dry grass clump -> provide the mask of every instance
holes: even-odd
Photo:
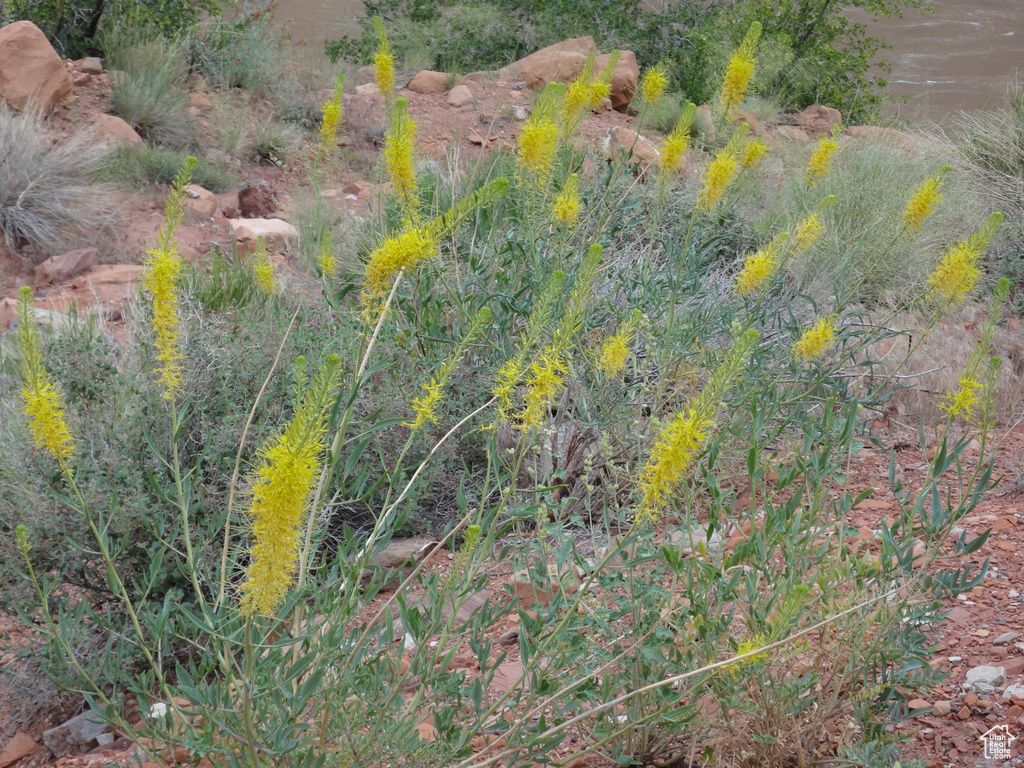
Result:
[[[925,423],[944,420],[945,414],[940,407],[946,393],[956,390],[958,381],[978,340],[978,329],[989,311],[985,303],[972,303],[945,317],[929,329],[931,318],[910,312],[899,314],[889,322],[889,327],[908,333],[875,343],[867,351],[867,357],[884,363],[885,371],[898,372],[900,388],[892,397],[891,403],[907,424],[916,425],[923,415]],[[995,333],[994,352],[1003,360],[997,391],[996,423],[1002,426],[1013,425],[1024,401],[1024,340],[1019,319],[1012,318]]]
[[[94,181],[107,150],[89,129],[79,129],[65,142],[53,144],[40,118],[32,109],[17,114],[0,103],[0,233],[10,248],[34,248],[38,262],[61,248],[88,237],[100,228],[112,203],[105,190]]]

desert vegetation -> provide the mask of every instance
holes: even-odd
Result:
[[[579,73],[535,89],[504,146],[426,160],[412,96],[395,82],[417,39],[445,71],[510,65],[494,57],[552,42],[522,24],[514,46],[492,6],[392,7],[388,24],[374,16],[363,38],[333,47],[351,60],[336,69],[281,63],[264,8],[228,22],[183,5],[161,22],[105,32],[87,3],[5,10],[34,18],[57,45],[108,56],[110,106],[140,140],[108,147],[83,126],[50,143],[42,114],[0,107],[0,227],[5,243],[34,265],[64,247],[81,246],[116,214],[116,189],[159,188],[162,218],[113,336],[102,312],[42,310],[28,285],[17,291],[15,323],[0,339],[0,607],[30,633],[3,670],[14,722],[72,700],[131,741],[137,763],[244,766],[816,765],[905,766],[903,724],[922,711],[912,703],[945,678],[932,660],[951,602],[986,583],[988,534],[965,529],[994,492],[1000,448],[1020,412],[1020,222],[1022,99],[993,115],[969,117],[951,135],[851,134],[835,121],[803,143],[760,129],[752,111],[834,102],[849,120],[877,103],[864,85],[873,45],[834,48],[861,34],[836,15],[795,1],[769,22],[770,3],[742,2],[726,17],[681,2],[656,18],[705,41],[681,59],[649,17],[626,14],[604,42],[635,47],[643,69],[629,96],[628,140],[608,151],[585,138],[591,121],[609,115],[621,54],[583,54]],[[199,257],[183,253],[194,200],[236,185],[235,157],[289,176],[294,234],[238,238]],[[369,162],[354,155],[349,78],[359,63],[373,64],[369,103],[381,150]],[[359,216],[333,203],[337,177],[360,162],[377,184]],[[898,417],[926,459],[911,482],[877,424]],[[869,489],[853,487],[854,463],[874,449],[889,465]],[[866,537],[850,520],[880,492],[894,500]],[[808,62],[826,48],[842,59],[819,62],[834,78],[822,81]],[[512,8],[538,23],[552,14],[521,3]],[[196,77],[214,100],[198,111]],[[557,40],[591,30],[552,25]],[[885,14],[920,4],[881,2]],[[71,35],[68,13],[89,19]]]

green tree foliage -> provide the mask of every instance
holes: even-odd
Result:
[[[221,6],[220,0],[10,0],[0,3],[0,24],[20,20],[30,20],[43,31],[60,54],[71,58],[104,54],[103,34],[108,26],[115,23],[123,28],[149,29],[158,34],[177,34],[200,19],[203,14],[217,12]]]

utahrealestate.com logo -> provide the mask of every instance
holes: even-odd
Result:
[[[999,760],[1009,760],[1011,756],[1011,745],[1018,738],[1011,733],[1008,725],[1002,724],[994,727],[980,736],[984,746],[984,759]]]

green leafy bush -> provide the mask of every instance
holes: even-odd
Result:
[[[164,147],[151,147],[120,146],[108,151],[104,159],[101,177],[107,181],[124,183],[128,185],[149,184],[170,185],[187,156],[184,152]],[[222,165],[200,159],[192,173],[195,183],[215,193],[224,192],[235,186],[236,181],[231,172]]]
[[[113,71],[111,78],[111,99],[114,111],[134,128],[143,138],[155,143],[178,147],[186,146],[192,137],[193,124],[188,109],[189,101],[184,86],[187,70],[179,47],[162,39],[156,39],[145,42],[130,44],[107,55],[107,67]]]

